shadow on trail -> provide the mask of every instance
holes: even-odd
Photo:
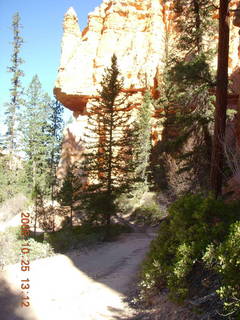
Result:
[[[25,308],[26,310],[20,307],[20,297],[15,294],[15,290],[19,289],[22,276],[18,266],[14,266],[8,270],[8,273],[3,272],[4,281],[0,279],[0,320],[50,320],[54,319],[63,320],[67,319],[72,320],[112,320],[115,316],[121,319],[126,318],[125,309],[126,306],[122,298],[128,294],[129,287],[139,271],[139,266],[145,255],[152,237],[142,233],[133,233],[120,236],[118,240],[113,242],[107,242],[97,245],[90,249],[80,250],[74,250],[70,252],[43,259],[32,261],[29,276],[31,280],[30,308]],[[14,293],[11,289],[14,286]]]
[[[20,296],[17,295],[10,290],[8,285],[6,281],[2,279],[0,279],[0,319],[3,320],[25,320],[25,319],[17,314],[17,309],[19,308],[20,304]]]
[[[101,243],[96,249],[94,249],[84,252],[79,252],[78,254],[64,253],[69,258],[70,258],[75,267],[82,272],[88,277],[97,282],[102,284],[115,291],[125,295],[128,290],[129,281],[135,278],[138,274],[139,266],[144,258],[152,238],[147,236],[142,233],[136,234],[135,232],[124,236],[117,241]]]

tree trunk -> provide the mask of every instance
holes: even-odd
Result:
[[[201,25],[200,8],[199,1],[195,0],[193,0],[193,4],[195,16],[195,22],[197,35],[196,39],[197,43],[197,50],[199,54],[201,51],[202,36],[201,33]]]
[[[107,171],[108,169],[108,175],[107,192],[109,196],[108,202],[110,199],[112,199],[112,168],[113,152],[113,148],[112,150],[113,144],[113,120],[114,122],[113,115],[113,111],[114,101],[113,101],[111,106],[110,113],[110,123],[109,144],[108,149],[109,155]],[[108,229],[110,225],[112,212],[108,212],[107,215],[107,223]]]
[[[38,198],[37,200],[38,195],[36,195],[35,202],[35,209],[34,224],[34,239],[36,239],[36,229],[37,225],[38,211]]]
[[[220,0],[219,17],[219,32],[218,55],[217,85],[216,92],[216,98],[215,121],[214,132],[213,147],[211,163],[211,172],[210,176],[211,188],[214,193],[216,198],[221,195],[222,189],[223,163],[223,143],[225,135],[226,119],[227,100],[228,78],[228,66],[229,44],[229,35],[228,12],[228,0]]]
[[[71,202],[70,211],[70,225],[72,229],[73,227],[73,206]]]

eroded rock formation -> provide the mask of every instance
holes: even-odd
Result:
[[[102,4],[89,14],[87,27],[81,31],[79,27],[77,15],[73,8],[69,9],[64,17],[61,61],[54,90],[54,94],[63,105],[74,112],[75,123],[66,130],[65,140],[63,148],[63,154],[59,171],[61,177],[64,173],[67,165],[81,156],[81,136],[83,135],[89,99],[96,97],[100,82],[105,68],[109,66],[113,52],[117,55],[119,68],[124,79],[124,90],[132,94],[132,99],[136,102],[141,101],[144,89],[150,87],[154,97],[158,97],[158,87],[164,66],[164,60],[166,52],[166,37],[169,44],[174,46],[174,40],[178,36],[174,28],[175,16],[172,9],[174,0],[103,0]],[[239,81],[240,73],[238,69],[239,61],[239,41],[238,28],[234,27],[231,18],[231,39],[229,65],[229,75],[233,72],[232,85],[234,94],[239,94],[240,90]],[[158,140],[161,132],[153,131],[153,136]],[[217,35],[215,39],[217,44]]]
[[[64,32],[62,43],[62,53],[60,66],[54,92],[58,99],[68,108],[79,113],[84,113],[87,102],[89,98],[97,94],[97,90],[105,67],[109,65],[113,53],[117,54],[119,68],[124,78],[124,84],[125,88],[133,93],[139,92],[148,85],[154,90],[157,86],[158,73],[163,69],[163,65],[165,53],[165,38],[167,33],[171,27],[171,18],[170,3],[165,1],[155,0],[136,1],[128,0],[120,0],[110,1],[106,0],[90,14],[89,13],[87,26],[81,33],[79,28],[77,15],[71,7],[65,15],[63,24]]]
[[[85,116],[89,99],[96,97],[100,82],[105,68],[109,66],[113,53],[117,54],[119,69],[124,79],[124,91],[131,94],[130,100],[136,105],[141,102],[144,90],[147,86],[152,90],[153,96],[157,97],[158,78],[164,66],[165,46],[166,34],[171,34],[172,20],[170,6],[170,1],[154,0],[136,1],[126,0],[105,1],[89,15],[87,28],[80,32],[77,15],[73,8],[69,9],[64,17],[61,61],[54,90],[54,94],[63,105],[74,112],[75,124],[66,130],[63,152],[58,174],[63,176],[66,168],[77,156],[81,158],[81,140],[79,136],[84,130]],[[156,140],[160,134],[159,129],[155,129],[153,123],[153,135]]]

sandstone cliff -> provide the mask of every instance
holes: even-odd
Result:
[[[86,121],[86,113],[89,99],[96,96],[105,67],[109,66],[111,57],[115,53],[118,58],[119,68],[124,79],[124,87],[126,91],[132,94],[132,101],[139,102],[142,98],[142,93],[146,86],[151,87],[153,96],[158,97],[157,89],[164,66],[164,62],[166,47],[166,37],[170,46],[174,49],[174,41],[178,35],[175,30],[174,25],[176,18],[172,9],[174,0],[103,0],[102,4],[89,14],[87,27],[81,31],[79,27],[77,15],[73,8],[69,9],[64,17],[61,61],[55,86],[54,93],[59,101],[66,107],[74,112],[75,122],[66,132],[61,165],[63,174],[68,163],[81,156],[81,139]],[[231,39],[229,65],[229,74],[233,73],[232,80],[232,88],[235,95],[240,93],[240,73],[238,69],[239,61],[239,41],[238,28],[234,27],[231,18]],[[158,140],[162,132],[153,128],[153,136]],[[237,108],[236,102],[233,108]],[[217,35],[214,40],[217,42]]]
[[[112,54],[116,53],[120,70],[124,78],[125,88],[134,92],[139,92],[147,86],[157,89],[159,77],[163,69],[166,46],[166,36],[174,41],[174,23],[175,17],[172,8],[174,1],[154,0],[104,0],[102,4],[89,14],[87,27],[83,31],[79,29],[77,14],[71,7],[64,16],[61,60],[54,91],[57,98],[68,108],[81,114],[84,112],[88,99],[96,94],[105,67],[109,65]],[[231,18],[231,38],[229,68],[230,75],[239,63],[239,43],[238,28],[232,26]]]
[[[157,86],[158,73],[163,69],[163,63],[165,52],[165,38],[167,33],[171,27],[171,18],[170,3],[165,1],[155,0],[135,1],[129,0],[105,1],[90,14],[89,13],[87,26],[81,33],[79,28],[77,15],[71,7],[64,16],[64,33],[62,43],[62,53],[60,66],[54,92],[57,97],[65,106],[74,111],[81,113],[84,111],[88,98],[95,95],[105,67],[109,65],[111,57],[115,52],[117,56],[119,67],[124,78],[125,88],[132,91],[133,93],[138,92],[147,85],[153,88]]]
[[[112,54],[117,54],[119,68],[124,79],[124,89],[132,95],[130,99],[136,104],[142,100],[143,91],[147,86],[151,88],[153,95],[157,95],[159,73],[163,70],[165,51],[165,42],[166,34],[171,34],[172,22],[171,4],[169,1],[151,0],[140,1],[122,0],[109,1],[104,0],[102,4],[89,14],[87,27],[80,32],[77,15],[73,8],[69,9],[64,17],[61,61],[54,90],[54,94],[63,105],[74,112],[75,124],[66,130],[62,157],[58,172],[59,176],[64,175],[67,165],[81,156],[81,136],[84,132],[85,116],[89,99],[96,96],[105,68],[109,66]],[[160,132],[153,128],[153,136],[157,138]]]

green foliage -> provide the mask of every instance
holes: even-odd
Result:
[[[12,264],[20,262],[22,244],[27,242],[25,240],[21,239],[20,234],[20,227],[11,227],[0,233],[0,267],[4,267],[5,265]],[[28,239],[30,251],[28,255],[29,260],[33,260],[50,256],[54,254],[53,249],[48,243],[40,243],[31,238]]]
[[[127,227],[119,224],[112,224],[109,226],[94,226],[91,224],[86,224],[76,227],[70,228],[72,229],[66,228],[59,231],[46,234],[44,236],[45,241],[47,242],[54,248],[55,252],[65,252],[70,249],[77,248],[93,245],[99,242],[106,240],[106,233],[108,236],[108,240],[115,240],[121,233],[128,232],[132,231]]]
[[[39,218],[44,212],[44,205],[43,200],[44,190],[43,192],[41,185],[38,183],[40,182],[36,182],[32,189],[31,197],[34,202],[34,235],[35,237],[36,233],[37,222]]]
[[[119,79],[120,75],[117,64],[117,58],[114,54],[111,61],[111,67],[106,69],[101,82],[101,88],[99,91],[100,98],[92,104],[89,111],[88,124],[88,131],[86,134],[86,146],[85,159],[83,171],[86,173],[90,186],[86,191],[82,193],[83,201],[86,205],[90,215],[95,216],[99,212],[101,222],[104,213],[105,219],[105,223],[110,224],[111,216],[115,213],[116,209],[114,202],[118,194],[123,192],[129,189],[132,176],[133,169],[131,161],[133,135],[130,127],[129,129],[129,119],[130,115],[127,109],[130,105],[126,105],[127,95],[122,93],[123,83],[122,79]]]
[[[162,110],[162,119],[164,123],[163,139],[161,143],[159,157],[154,168],[154,172],[155,180],[158,181],[158,175],[162,173],[166,186],[178,195],[182,189],[187,190],[207,188],[210,172],[211,151],[212,143],[211,136],[214,114],[214,96],[211,90],[215,83],[215,79],[214,72],[211,67],[215,49],[213,46],[213,39],[216,29],[211,17],[214,7],[208,0],[178,0],[174,2],[174,10],[176,13],[176,17],[175,21],[179,36],[176,46],[177,50],[170,52],[167,40],[166,47],[165,68],[163,76],[163,80],[159,89],[160,93],[160,98],[156,104],[157,109]],[[174,183],[174,179],[166,174],[163,174],[160,167],[166,167],[168,171],[181,174],[178,180],[182,179],[182,188],[178,183]]]
[[[145,225],[153,225],[157,224],[162,220],[164,215],[159,205],[154,198],[150,198],[145,201],[141,201],[141,205],[140,206],[138,201],[137,206],[130,216],[130,219],[138,223],[141,223]]]
[[[225,241],[223,241],[218,247],[214,244],[210,244],[207,249],[203,259],[207,264],[209,268],[216,270],[219,274],[221,278],[221,286],[217,292],[222,300],[224,301],[224,305],[225,309],[229,315],[240,316],[240,272],[239,274],[240,266],[240,221],[239,221],[231,225],[229,233]]]
[[[151,97],[148,91],[144,97],[143,102],[139,109],[137,117],[135,124],[134,133],[135,138],[133,144],[133,154],[134,168],[135,166],[134,172],[137,182],[142,182],[145,184],[147,183],[149,167],[149,161],[151,149],[151,133],[152,127],[151,122],[153,109],[151,102]]]
[[[161,97],[157,103],[158,107],[163,109],[163,115],[165,119],[164,124],[165,129],[163,140],[159,145],[160,150],[157,165],[168,166],[165,162],[169,157],[175,161],[177,167],[176,174],[187,173],[184,178],[190,190],[193,188],[206,188],[208,185],[210,171],[211,153],[212,144],[211,137],[211,133],[214,116],[214,97],[210,90],[213,82],[209,66],[211,57],[201,52],[189,61],[182,60],[178,61],[173,65],[170,64],[165,71],[163,88],[160,88],[161,93]],[[170,186],[171,181],[166,180]]]
[[[48,178],[51,189],[51,199],[53,202],[55,195],[54,189],[57,184],[56,172],[60,157],[61,148],[63,132],[63,106],[57,100],[49,102],[50,112],[49,122],[48,129],[48,147],[49,155],[48,164],[50,168],[49,178]]]
[[[118,205],[117,207],[116,200],[117,196],[115,192],[109,193],[105,191],[98,191],[100,190],[93,191],[93,187],[96,187],[91,185],[88,189],[88,191],[84,193],[81,208],[84,208],[85,212],[87,212],[87,217],[86,222],[93,225],[105,225],[107,220],[108,220],[109,214],[114,215],[117,211]]]
[[[23,110],[21,123],[22,141],[22,150],[25,155],[25,170],[28,183],[31,186],[38,184],[45,194],[50,194],[50,186],[52,186],[56,183],[55,174],[56,168],[59,158],[61,140],[62,122],[62,106],[56,101],[51,101],[50,97],[43,92],[41,82],[36,74],[32,79],[26,92],[25,105],[25,109]]]
[[[13,16],[12,22],[13,38],[12,47],[13,45],[13,50],[11,58],[11,64],[8,70],[12,75],[11,81],[10,96],[10,102],[5,105],[6,109],[5,114],[6,116],[5,123],[7,126],[7,131],[5,139],[5,148],[7,148],[10,155],[16,152],[16,150],[18,139],[18,127],[19,107],[22,105],[23,101],[22,97],[23,91],[21,80],[24,74],[20,67],[23,62],[24,62],[20,56],[20,50],[23,43],[23,39],[20,35],[21,29],[20,16],[17,11]]]
[[[200,53],[194,57],[189,61],[182,60],[178,62],[171,68],[170,73],[170,80],[178,84],[180,88],[182,87],[185,89],[186,86],[193,85],[202,85],[203,82],[213,86],[212,76],[210,71],[209,62],[209,56],[204,53]]]
[[[71,167],[70,165],[67,170],[66,175],[63,182],[62,186],[59,192],[58,193],[58,199],[63,206],[73,206],[75,188],[74,185],[76,179],[75,178],[72,165]]]
[[[21,192],[27,195],[29,192],[26,181],[25,173],[24,169],[20,167],[16,167],[14,171],[10,169],[10,164],[11,160],[9,159],[15,159],[11,156],[4,156],[0,157],[0,179],[1,183],[0,198],[0,203],[12,198],[13,197],[17,194]],[[19,160],[16,157],[15,160]]]
[[[152,149],[151,139],[152,123],[152,113],[153,111],[152,100],[149,92],[147,92],[144,97],[143,104],[139,107],[136,120],[134,123],[134,128],[130,131],[133,138],[129,143],[131,147],[131,162],[128,164],[132,166],[132,179],[130,187],[127,192],[119,194],[116,199],[116,203],[119,209],[124,212],[131,211],[138,207],[141,200],[145,193],[149,191],[151,181],[150,170],[150,156]]]
[[[210,197],[205,197],[201,195],[187,195],[176,201],[169,209],[169,217],[162,224],[157,238],[152,242],[150,251],[143,265],[142,272],[142,281],[141,286],[144,294],[145,288],[150,289],[164,285],[168,287],[170,295],[173,299],[181,300],[187,297],[188,290],[188,276],[196,262],[201,261],[207,247],[212,243],[219,243],[225,239],[228,233],[230,224],[239,219],[239,215],[240,203],[225,204],[223,201],[218,201]],[[147,290],[145,294],[149,294],[151,290]]]
[[[54,255],[54,250],[52,246],[48,243],[46,242],[40,243],[32,238],[28,240],[29,242],[30,251],[29,256],[29,260],[34,260],[42,258],[45,258]]]
[[[48,153],[46,140],[47,134],[47,120],[46,116],[48,109],[46,101],[44,101],[46,98],[43,93],[41,84],[37,75],[35,75],[32,80],[26,93],[26,107],[23,112],[22,123],[22,146],[23,150],[26,155],[25,169],[28,182],[33,186],[37,184],[41,186],[42,189],[45,189],[45,177],[47,169],[46,157]]]
[[[75,165],[69,165],[64,180],[60,189],[57,194],[57,198],[63,206],[70,206],[70,210],[71,214],[70,221],[71,227],[72,225],[72,218],[73,206],[74,202],[80,198],[79,191],[80,191],[82,186],[81,179],[79,179],[79,168]],[[81,206],[81,209],[83,209],[83,206]]]
[[[212,17],[215,8],[213,1],[205,0],[176,0],[174,4],[174,11],[176,12],[177,16],[176,22],[180,37],[177,48],[186,53],[194,53],[202,51],[204,48],[204,46],[210,46],[214,33],[216,30],[216,26]],[[209,43],[203,44],[203,39],[207,36]]]
[[[235,117],[237,114],[237,110],[231,109],[227,109],[227,119],[231,120],[232,121]]]

